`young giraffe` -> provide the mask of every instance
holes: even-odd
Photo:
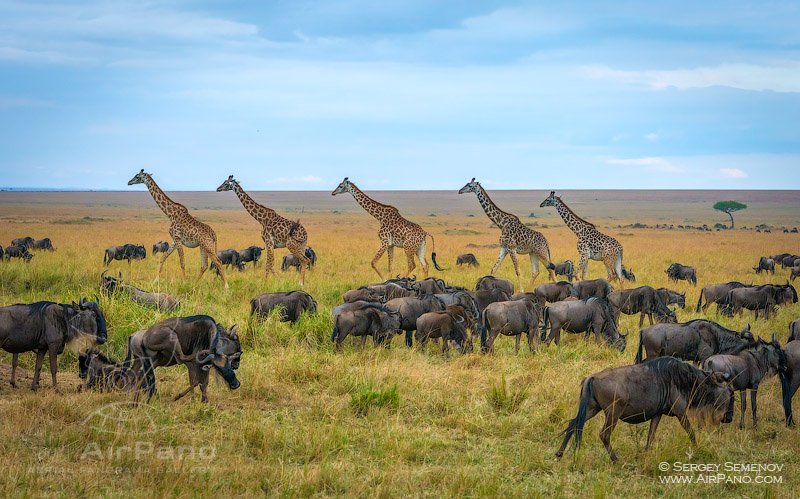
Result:
[[[523,225],[517,216],[503,211],[493,202],[480,184],[473,179],[459,190],[459,194],[474,192],[488,217],[492,221],[501,229],[500,243],[500,251],[498,259],[491,271],[492,275],[496,272],[508,253],[511,257],[521,289],[522,283],[517,255],[529,255],[531,264],[532,278],[534,284],[539,274],[539,260],[548,269],[551,280],[555,281],[554,267],[550,259],[550,252],[548,243],[544,235]]]
[[[227,290],[228,285],[222,264],[216,254],[217,241],[215,232],[206,224],[199,221],[190,215],[186,207],[173,201],[162,191],[149,174],[142,170],[129,181],[127,185],[145,184],[156,203],[170,220],[169,232],[173,239],[173,243],[161,259],[158,274],[160,276],[164,263],[174,250],[178,251],[181,269],[185,277],[185,267],[183,246],[190,248],[200,247],[201,265],[200,278],[208,268],[209,257],[218,270]]]
[[[378,234],[381,241],[381,246],[371,262],[372,267],[383,280],[383,276],[377,267],[377,263],[385,251],[388,255],[388,267],[390,276],[391,274],[394,247],[404,248],[407,258],[408,267],[407,276],[416,268],[414,257],[416,253],[427,278],[429,268],[425,258],[426,237],[430,236],[433,246],[431,257],[435,270],[443,271],[436,261],[435,244],[433,236],[426,232],[418,225],[402,217],[396,207],[383,204],[373,200],[346,178],[345,178],[331,194],[334,195],[350,192],[355,199],[367,212],[378,220],[381,224]]]
[[[261,235],[266,247],[267,254],[266,267],[266,275],[274,273],[274,249],[286,247],[300,262],[300,286],[304,285],[305,270],[309,267],[310,260],[305,254],[307,239],[307,233],[304,227],[298,222],[294,222],[279,215],[273,210],[254,201],[241,187],[231,174],[217,189],[218,192],[233,190],[248,213],[262,225],[262,231]]]
[[[624,283],[624,278],[622,262],[623,254],[622,245],[614,238],[602,233],[592,224],[580,218],[568,207],[564,204],[560,197],[555,196],[555,192],[551,191],[550,196],[541,203],[539,207],[554,206],[566,224],[576,235],[578,239],[577,246],[580,256],[579,266],[581,278],[585,280],[589,259],[601,261],[605,264],[609,280],[619,280],[621,287]]]

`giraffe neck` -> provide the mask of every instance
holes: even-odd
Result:
[[[493,221],[498,227],[502,228],[509,222],[510,214],[504,212],[496,206],[481,185],[478,192],[476,192],[479,202],[483,208],[489,219]]]
[[[152,178],[151,176],[147,175],[146,179],[147,179],[146,185],[152,197],[162,211],[171,219],[186,209],[183,206],[171,200],[160,188]]]
[[[261,221],[269,216],[271,210],[256,202],[244,191],[238,183],[235,183],[234,190],[240,200],[241,203],[247,212],[255,219]]]
[[[387,220],[394,210],[391,206],[380,203],[372,199],[354,185],[352,185],[351,193],[360,206],[371,215],[381,222]]]
[[[593,226],[585,221],[579,218],[557,197],[556,209],[566,224],[576,235],[581,236],[588,230],[593,228]]]

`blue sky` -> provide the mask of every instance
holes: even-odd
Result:
[[[249,2],[172,1],[0,2],[0,187],[127,189],[127,179],[144,167],[168,190],[208,190],[233,173],[248,189],[331,190],[346,175],[366,189],[458,189],[474,175],[488,188],[719,188],[800,189],[800,3],[787,1],[549,2],[422,0],[257,1]]]

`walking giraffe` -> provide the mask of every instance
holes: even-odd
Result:
[[[174,250],[178,252],[182,273],[185,277],[185,266],[183,246],[190,248],[200,247],[201,265],[200,278],[208,268],[208,258],[214,263],[227,289],[228,285],[223,266],[216,253],[217,242],[215,233],[211,227],[191,216],[185,206],[170,199],[159,187],[149,174],[142,170],[129,181],[127,185],[145,184],[153,198],[159,207],[170,220],[169,232],[173,239],[173,243],[161,259],[158,272],[160,276],[164,263]]]
[[[522,292],[522,283],[517,255],[529,254],[531,265],[532,279],[534,283],[539,274],[539,260],[548,269],[551,280],[555,280],[554,267],[550,258],[550,252],[548,243],[544,235],[524,225],[517,216],[503,211],[492,201],[479,182],[474,178],[459,190],[459,194],[474,192],[489,219],[500,228],[501,234],[499,242],[500,248],[499,256],[491,272],[492,276],[497,270],[508,253],[511,257]]]
[[[425,258],[426,237],[430,236],[433,247],[431,257],[435,270],[443,271],[436,262],[435,243],[433,236],[425,231],[417,224],[402,217],[396,207],[380,203],[370,198],[346,177],[331,194],[335,195],[350,192],[361,207],[380,222],[380,227],[378,235],[381,242],[381,246],[371,262],[372,267],[383,280],[383,276],[376,265],[385,251],[388,256],[388,271],[391,276],[394,247],[404,248],[407,258],[408,267],[407,276],[417,267],[414,258],[416,254],[427,278],[429,268]]]
[[[304,285],[305,270],[309,267],[310,260],[305,254],[307,239],[307,233],[304,227],[299,222],[294,222],[279,215],[273,210],[256,202],[245,192],[231,174],[217,189],[218,192],[233,190],[246,210],[262,227],[261,235],[266,247],[267,257],[265,270],[267,275],[274,273],[274,249],[286,247],[300,262],[300,286]]]
[[[605,264],[609,280],[619,280],[621,287],[624,283],[622,262],[623,252],[622,245],[614,238],[604,234],[597,230],[596,226],[577,216],[559,197],[555,196],[555,192],[551,191],[550,196],[541,203],[539,207],[551,206],[555,208],[566,224],[578,237],[577,247],[580,257],[579,267],[581,279],[585,280],[589,259],[601,261]]]

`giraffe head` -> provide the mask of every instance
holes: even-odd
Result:
[[[141,171],[134,176],[128,183],[128,185],[133,185],[137,184],[146,183],[148,177],[150,177],[150,174],[146,173],[143,168]]]
[[[234,190],[235,186],[239,184],[238,183],[231,174],[215,191],[220,192]]]
[[[352,192],[353,185],[346,176],[344,179],[338,186],[334,191],[332,191],[331,195],[335,195],[344,193],[348,192]]]
[[[480,184],[473,177],[472,180],[463,187],[457,192],[460,194],[471,192],[478,193],[480,190]]]
[[[546,199],[540,204],[540,207],[552,206],[556,206],[559,199],[555,194],[555,191],[551,191],[550,196]]]

